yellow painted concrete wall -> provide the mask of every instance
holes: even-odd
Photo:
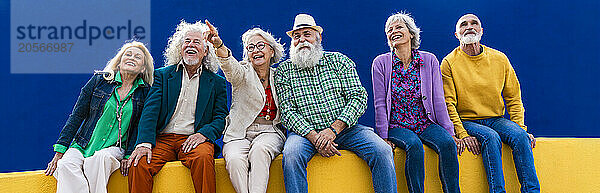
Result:
[[[548,138],[539,138],[537,146],[534,150],[535,164],[543,193],[595,193],[600,192],[600,139]],[[309,188],[310,192],[343,193],[373,193],[370,174],[367,164],[351,152],[342,150],[342,157],[326,158],[316,156],[309,162],[308,171]],[[44,176],[42,171],[32,171],[0,174],[0,192],[16,192],[20,193],[55,192],[56,188],[56,180],[52,177]],[[467,152],[459,157],[460,167],[460,183],[462,192],[471,193],[487,192],[487,183],[481,157]],[[155,178],[154,193],[173,192],[194,192],[188,170],[179,162],[172,162],[167,164]],[[442,192],[437,169],[438,165],[437,153],[426,147],[426,175],[425,184],[426,192]],[[510,147],[503,145],[503,162],[507,193],[519,192],[520,186],[517,179]],[[268,193],[279,193],[284,192],[281,163],[281,155],[275,159],[272,165],[268,189]],[[222,193],[234,192],[226,170],[223,159],[216,159],[217,192]],[[404,164],[405,154],[403,150],[395,149],[395,158],[398,187],[399,192],[407,192],[404,174]],[[110,193],[127,193],[127,178],[116,172],[111,177],[108,187]]]

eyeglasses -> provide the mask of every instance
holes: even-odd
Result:
[[[255,48],[260,51],[264,49],[266,45],[270,46],[271,48],[273,47],[269,44],[261,41],[256,44],[252,44],[252,43],[246,46],[246,50],[249,52],[253,52],[255,49]]]

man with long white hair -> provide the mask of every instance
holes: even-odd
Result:
[[[164,52],[166,66],[156,70],[153,86],[150,90],[140,119],[138,136],[135,149],[129,160],[128,165],[133,165],[129,172],[129,192],[140,192],[147,193],[152,192],[153,178],[167,161],[181,160],[183,165],[190,168],[191,175],[196,193],[214,193],[216,189],[214,162],[214,155],[218,154],[219,148],[214,142],[219,139],[224,128],[224,119],[227,114],[227,102],[225,81],[223,77],[217,75],[218,65],[212,44],[206,41],[206,33],[210,30],[203,22],[197,22],[192,24],[182,21],[177,27],[173,36],[169,39],[167,48]]]
[[[475,14],[466,14],[461,17],[456,24],[455,36],[461,44],[444,58],[441,65],[442,78],[444,86],[445,100],[450,118],[454,125],[456,137],[460,138],[463,145],[458,145],[458,152],[462,153],[466,149],[476,155],[481,153],[486,171],[490,193],[505,192],[501,153],[502,141],[510,146],[521,187],[521,192],[540,192],[540,187],[535,168],[532,150],[535,146],[536,141],[532,134],[527,133],[527,128],[524,123],[524,109],[521,97],[520,85],[515,72],[506,55],[501,52],[483,45],[479,42],[484,32],[480,20]],[[511,120],[504,118],[505,106]]]
[[[344,55],[337,52],[324,52],[321,43],[323,29],[316,24],[312,16],[305,14],[298,14],[295,19],[293,29],[286,33],[292,38],[289,59],[281,63],[277,69],[275,77],[277,95],[280,101],[281,119],[285,127],[290,131],[283,152],[283,170],[286,193],[308,193],[306,165],[309,160],[318,152],[321,156],[328,157],[336,155],[341,155],[338,148],[352,151],[367,162],[372,172],[373,185],[375,192],[397,192],[392,150],[371,128],[357,124],[358,119],[366,110],[367,94],[359,79],[354,62]],[[310,192],[321,192],[324,190],[313,190]]]

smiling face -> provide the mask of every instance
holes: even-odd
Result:
[[[134,47],[129,47],[124,51],[119,64],[120,71],[126,73],[137,74],[141,73],[144,69],[144,62],[145,56],[143,52],[140,48]]]
[[[207,53],[202,34],[203,33],[195,31],[193,32],[188,32],[183,39],[183,42],[181,46],[181,54],[183,58],[184,64],[189,65],[195,66],[200,64],[200,61],[205,57]]]
[[[314,46],[319,38],[316,36],[320,36],[317,31],[311,28],[303,28],[297,30],[292,33],[292,45],[299,51],[306,49],[310,50],[311,48],[308,44],[313,44]]]
[[[396,49],[402,46],[411,46],[411,40],[413,37],[413,35],[411,35],[409,30],[404,22],[400,21],[396,21],[392,23],[391,23],[387,29],[386,30],[386,34],[389,44]]]
[[[258,67],[266,65],[266,66],[270,66],[271,64],[271,58],[272,58],[274,54],[274,50],[270,44],[268,44],[266,40],[260,35],[255,35],[249,39],[246,48],[247,55],[250,61],[254,67]]]

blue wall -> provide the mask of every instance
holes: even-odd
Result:
[[[600,70],[600,62],[597,58],[600,53],[599,20],[600,1],[570,0],[484,2],[480,1],[370,1],[361,2],[351,0],[319,1],[272,1],[268,2],[242,1],[235,2],[186,0],[170,1],[152,0],[151,11],[151,51],[156,61],[156,66],[163,66],[162,51],[179,20],[193,21],[208,19],[219,28],[221,36],[230,47],[237,58],[241,57],[241,34],[250,28],[257,26],[270,31],[288,45],[290,40],[284,33],[290,29],[296,13],[310,13],[323,28],[324,46],[326,50],[343,52],[356,62],[360,78],[370,95],[368,111],[359,121],[363,124],[373,126],[374,121],[370,75],[371,62],[374,57],[388,50],[383,29],[386,18],[393,13],[403,10],[410,11],[423,31],[421,49],[435,53],[440,60],[459,44],[453,34],[455,21],[464,13],[476,13],[482,21],[485,32],[482,42],[505,53],[511,61],[520,80],[526,112],[526,123],[534,135],[540,137],[599,137],[600,133],[594,122],[600,114],[599,88],[596,76]],[[0,141],[1,153],[0,172],[43,169],[53,154],[51,146],[55,141],[75,102],[81,88],[91,74],[10,74],[10,8],[9,1],[5,0],[0,3],[1,25],[0,63],[4,64],[0,70],[0,88],[3,92],[0,99],[0,127],[4,135]]]

